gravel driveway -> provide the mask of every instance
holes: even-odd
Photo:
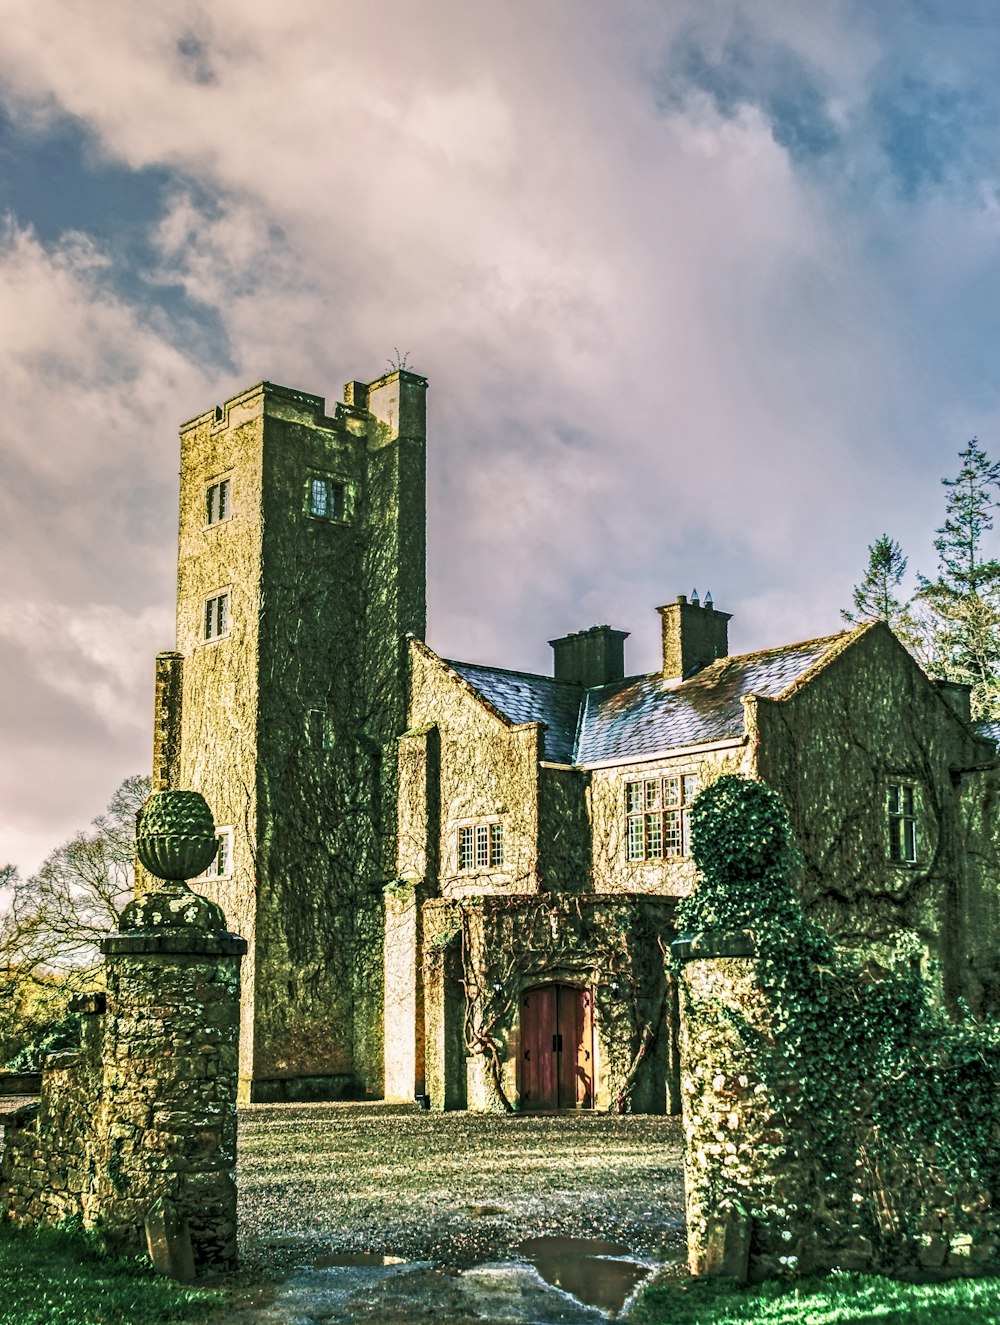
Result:
[[[432,1114],[407,1106],[361,1103],[254,1105],[241,1112],[239,1140],[239,1209],[241,1258],[245,1273],[269,1278],[303,1268],[335,1253],[374,1252],[460,1270],[481,1262],[511,1259],[522,1240],[548,1234],[610,1239],[651,1260],[675,1259],[684,1244],[680,1120],[651,1116],[617,1117],[585,1113],[508,1117],[462,1113]]]

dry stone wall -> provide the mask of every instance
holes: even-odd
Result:
[[[95,1222],[98,1213],[97,1168],[99,1155],[97,1124],[102,1096],[103,995],[93,995],[79,1001],[75,1010],[81,1013],[81,1051],[50,1056],[39,1084],[40,1100],[23,1106],[4,1118],[4,1150],[0,1170],[0,1204],[10,1218],[28,1222],[58,1222],[65,1219],[78,1219],[89,1225]]]

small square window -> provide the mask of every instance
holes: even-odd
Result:
[[[226,520],[231,516],[231,480],[227,478],[212,484],[206,489],[205,500],[205,523],[210,526]]]
[[[463,872],[497,867],[503,864],[503,827],[501,822],[494,821],[459,827],[458,833],[458,850],[457,857],[458,871]]]
[[[346,483],[329,476],[313,474],[308,478],[306,488],[306,512],[313,517],[338,522],[346,521],[348,514],[348,491]]]
[[[229,592],[224,592],[207,599],[205,603],[203,625],[203,637],[206,643],[228,635],[230,628],[230,609]]]
[[[332,715],[326,709],[311,709],[308,714],[307,730],[309,743],[312,748],[328,751],[333,749],[335,744],[335,727]]]

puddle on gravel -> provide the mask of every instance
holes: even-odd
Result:
[[[397,1265],[407,1263],[405,1258],[379,1253],[337,1253],[320,1257],[313,1262],[313,1268],[352,1267],[361,1267],[368,1266],[381,1267]]]
[[[541,1236],[526,1240],[516,1248],[517,1254],[533,1264],[544,1281],[607,1314],[618,1313],[640,1283],[651,1273],[651,1267],[637,1262],[629,1248],[622,1245],[597,1239],[550,1236]]]

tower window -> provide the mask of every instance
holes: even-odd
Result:
[[[324,709],[313,709],[308,711],[307,727],[308,741],[310,746],[315,749],[327,751],[334,749],[336,741],[335,725],[332,715]]]
[[[216,828],[216,835],[218,846],[216,857],[204,872],[201,877],[205,879],[224,878],[230,877],[232,873],[233,831],[231,827]]]
[[[205,519],[206,525],[213,525],[228,519],[231,513],[231,480],[227,478],[212,484],[206,489],[205,500]]]
[[[207,599],[205,603],[203,628],[204,632],[204,640],[208,642],[227,636],[230,629],[230,601],[228,592],[223,592]]]
[[[329,476],[313,474],[308,477],[306,489],[306,512],[311,516],[336,522],[344,522],[348,516],[348,488],[344,482]]]

